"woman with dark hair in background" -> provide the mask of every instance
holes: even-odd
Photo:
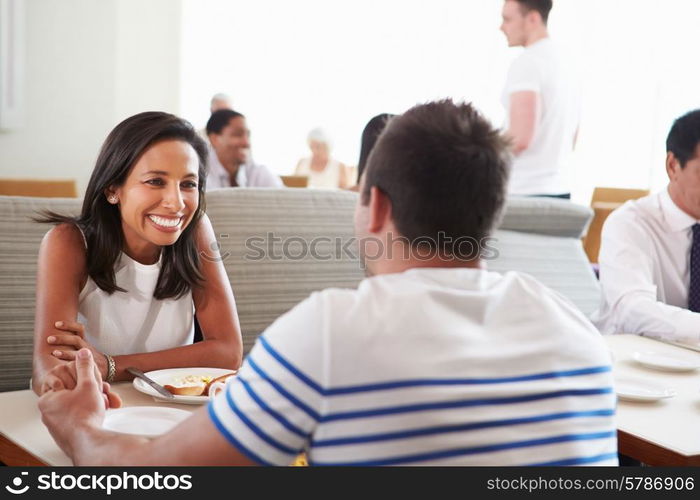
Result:
[[[358,162],[357,175],[357,185],[359,185],[361,177],[366,165],[369,155],[382,131],[383,131],[390,120],[397,115],[392,114],[382,113],[369,120],[362,133],[360,157]]]
[[[130,117],[116,126],[103,145],[87,188],[80,216],[70,217],[49,212],[39,221],[58,224],[44,236],[39,253],[35,325],[33,389],[38,393],[75,384],[66,367],[80,348],[89,347],[105,382],[130,379],[126,367],[135,367],[144,371],[187,366],[205,366],[237,369],[242,361],[242,342],[233,294],[218,252],[212,226],[204,211],[206,145],[188,122],[168,113],[147,112]],[[192,345],[194,311],[203,331],[203,341]]]

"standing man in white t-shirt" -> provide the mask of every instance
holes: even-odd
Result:
[[[503,207],[510,160],[507,142],[472,106],[446,101],[418,105],[389,122],[368,159],[355,210],[355,227],[360,253],[370,276],[355,289],[332,288],[313,294],[267,328],[225,390],[180,426],[153,441],[140,437],[110,433],[101,427],[105,412],[100,383],[91,376],[92,363],[89,350],[77,353],[77,388],[52,387],[39,401],[43,419],[58,444],[80,465],[133,464],[181,465],[288,464],[303,449],[312,465],[617,465],[615,402],[609,353],[601,335],[574,305],[530,276],[514,272],[499,274],[482,269],[480,242],[490,234]]]
[[[513,63],[509,71],[503,93],[503,102],[507,112],[507,133],[511,138],[515,157],[509,188],[509,194],[535,196],[540,195],[570,198],[570,175],[567,162],[576,140],[580,113],[579,97],[575,85],[549,36],[547,25],[548,16],[552,6],[552,0],[506,0],[503,5],[501,30],[505,34],[510,47],[524,47],[524,51]]]

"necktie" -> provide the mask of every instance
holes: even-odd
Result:
[[[692,226],[692,243],[690,253],[690,281],[688,295],[688,310],[695,312],[700,312],[700,224],[697,223]]]

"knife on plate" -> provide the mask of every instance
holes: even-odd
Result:
[[[150,378],[140,370],[134,367],[128,367],[125,371],[144,381],[161,395],[169,399],[174,399],[174,395],[169,392],[161,385],[156,382]]]

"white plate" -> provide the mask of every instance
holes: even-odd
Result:
[[[211,368],[198,367],[194,368],[184,368],[168,369],[146,372],[146,375],[161,385],[171,385],[177,380],[189,375],[202,376],[211,376],[215,378],[232,372],[232,370],[217,368]],[[187,396],[175,395],[173,399],[164,397],[146,383],[140,379],[136,378],[133,381],[134,388],[144,393],[154,397],[157,401],[166,401],[174,403],[193,404],[203,404],[209,401],[209,396]]]
[[[638,351],[633,353],[633,359],[637,362],[648,367],[668,371],[690,371],[700,368],[700,355],[696,355],[691,353],[683,353],[663,354],[651,351],[646,351],[642,352]]]
[[[676,395],[675,390],[671,388],[649,380],[638,378],[625,377],[615,378],[615,391],[619,399],[635,401],[656,401],[667,398],[670,398]]]
[[[167,432],[191,415],[189,411],[166,407],[155,407],[144,406],[140,407],[128,407],[108,410],[105,415],[103,426],[104,429],[117,432],[131,434],[135,434],[148,437],[155,437]]]

